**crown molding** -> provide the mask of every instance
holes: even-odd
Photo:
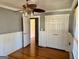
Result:
[[[49,12],[56,12],[67,11],[71,11],[72,9],[70,7],[69,9],[65,9],[53,10],[46,11],[46,13]]]
[[[8,9],[14,11],[20,10],[19,9],[11,7],[4,5],[0,4],[0,7],[3,8]]]

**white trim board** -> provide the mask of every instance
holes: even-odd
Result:
[[[7,9],[14,11],[20,10],[19,9],[11,7],[4,5],[0,4],[0,7]]]
[[[14,33],[1,34],[0,35],[0,56],[6,56],[11,53],[21,48],[22,48],[22,32],[12,32]],[[4,45],[4,43],[5,43],[5,44]]]
[[[71,11],[73,9],[69,8],[71,9],[64,9],[54,10],[46,11],[46,13],[49,12],[56,12],[67,11]]]

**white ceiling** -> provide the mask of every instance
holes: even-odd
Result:
[[[50,11],[53,10],[51,11],[55,10],[66,9],[70,9],[72,5],[73,1],[74,0],[38,0],[34,0],[34,3],[36,1],[36,3],[39,9],[40,8],[45,9],[46,11]],[[25,5],[25,1],[27,0],[0,0],[0,5],[4,6],[8,7],[7,6],[12,8],[19,9],[21,8],[24,3]],[[33,0],[32,0],[32,1],[33,1]]]

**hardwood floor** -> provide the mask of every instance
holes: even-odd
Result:
[[[30,46],[29,46],[25,48],[23,48],[13,53],[8,56],[9,58],[10,59],[69,59],[69,53],[67,52],[62,51],[48,48],[35,47],[35,48],[34,52],[36,53],[32,53],[31,50]],[[33,54],[33,55],[32,56],[32,54]]]

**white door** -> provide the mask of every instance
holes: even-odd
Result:
[[[68,15],[48,15],[50,16],[46,16],[45,19],[45,27],[47,40],[47,47],[55,48],[65,50],[66,42],[66,40],[64,36],[65,36],[65,35],[68,31]]]
[[[30,44],[30,21],[28,16],[24,16],[23,14],[23,37],[24,43],[23,41],[24,47],[25,47]]]

